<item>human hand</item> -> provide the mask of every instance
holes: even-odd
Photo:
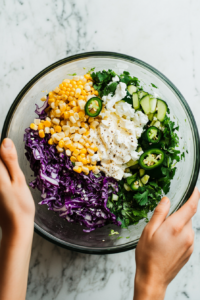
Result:
[[[18,164],[17,153],[14,145],[10,139],[5,139],[0,148],[0,225],[2,228],[3,237],[2,238],[0,250],[0,264],[1,268],[0,277],[0,299],[5,300],[10,299],[21,300],[25,299],[25,297],[27,286],[28,270],[30,258],[33,233],[33,229],[35,208],[32,196],[26,183],[25,178]]]
[[[10,236],[17,236],[17,234],[25,235],[25,231],[33,231],[33,222],[34,218],[35,208],[32,196],[28,187],[26,183],[25,178],[19,166],[18,162],[17,153],[15,147],[13,143],[10,139],[4,139],[4,140],[0,148],[0,225],[2,228],[3,236],[10,238]]]
[[[150,221],[145,228],[139,241],[136,251],[136,266],[135,287],[134,300],[151,300],[149,299],[158,300],[164,299],[165,292],[168,285],[187,262],[192,254],[194,245],[194,232],[192,228],[192,223],[191,218],[196,213],[200,196],[200,194],[197,188],[196,188],[188,201],[176,212],[166,219],[168,213],[170,208],[170,200],[166,197],[163,198],[156,208]]]

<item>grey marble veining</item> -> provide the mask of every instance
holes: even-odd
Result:
[[[180,90],[187,100],[192,110],[199,128],[200,124],[199,114],[200,110],[200,43],[199,39],[200,17],[200,2],[196,0],[141,1],[131,0],[122,1],[106,0],[42,0],[0,0],[0,36],[1,40],[0,55],[1,59],[0,76],[0,131],[7,112],[15,97],[27,82],[36,74],[50,64],[64,57],[80,52],[96,50],[105,50],[125,53],[144,60],[164,73]],[[131,300],[133,295],[133,285],[135,269],[135,257],[134,250],[120,254],[100,256],[93,256],[71,252],[53,245],[35,234],[33,244],[28,283],[27,300],[37,300],[41,299],[56,300],[84,300],[89,298],[97,300],[104,299]],[[168,288],[165,300],[182,300],[186,299],[199,300],[200,290],[199,280],[200,276],[200,207],[193,221],[195,233],[195,248],[192,257]],[[200,189],[200,179],[197,185]]]

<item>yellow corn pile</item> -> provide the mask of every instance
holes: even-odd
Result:
[[[85,114],[84,108],[87,100],[93,95],[98,96],[98,91],[94,90],[92,78],[88,73],[83,76],[74,76],[72,80],[66,79],[57,87],[53,91],[49,92],[49,98],[48,100],[49,106],[46,111],[48,116],[45,120],[35,119],[30,128],[34,130],[38,130],[40,138],[44,138],[46,134],[51,134],[51,137],[48,142],[51,145],[56,144],[57,151],[61,153],[65,151],[66,155],[70,156],[70,160],[76,164],[73,170],[79,173],[83,172],[87,175],[91,170],[96,174],[100,171],[96,165],[96,161],[92,161],[92,156],[97,152],[98,148],[88,136],[90,133],[90,128],[95,129],[99,124],[101,117],[92,118]],[[47,97],[44,97],[40,100],[45,101]]]

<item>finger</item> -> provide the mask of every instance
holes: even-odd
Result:
[[[200,199],[200,194],[197,188],[195,188],[193,193],[189,199],[179,210],[169,217],[169,221],[173,223],[175,227],[177,223],[177,225],[180,229],[184,227],[194,215],[196,213],[198,205],[199,197]]]
[[[170,201],[167,197],[163,197],[159,204],[157,206],[151,219],[148,224],[148,227],[152,234],[157,230],[164,221],[166,219],[168,212],[169,214],[170,205]]]
[[[0,157],[0,190],[2,186],[10,182],[10,177],[8,172],[6,168],[1,159]]]
[[[8,172],[12,181],[19,178],[22,177],[22,172],[19,166],[18,161],[17,153],[15,147],[13,143],[10,139],[7,138],[3,140],[0,151],[2,161],[7,169]]]

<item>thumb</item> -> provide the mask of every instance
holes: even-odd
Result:
[[[148,227],[152,229],[150,229],[152,234],[159,228],[166,218],[168,213],[169,213],[170,206],[170,202],[169,198],[165,197],[163,197],[160,202],[157,206],[151,219],[149,222]]]
[[[3,140],[0,150],[0,154],[1,160],[2,160],[10,175],[12,181],[23,176],[20,168],[18,162],[17,152],[15,147],[12,141],[8,138],[7,138]]]

